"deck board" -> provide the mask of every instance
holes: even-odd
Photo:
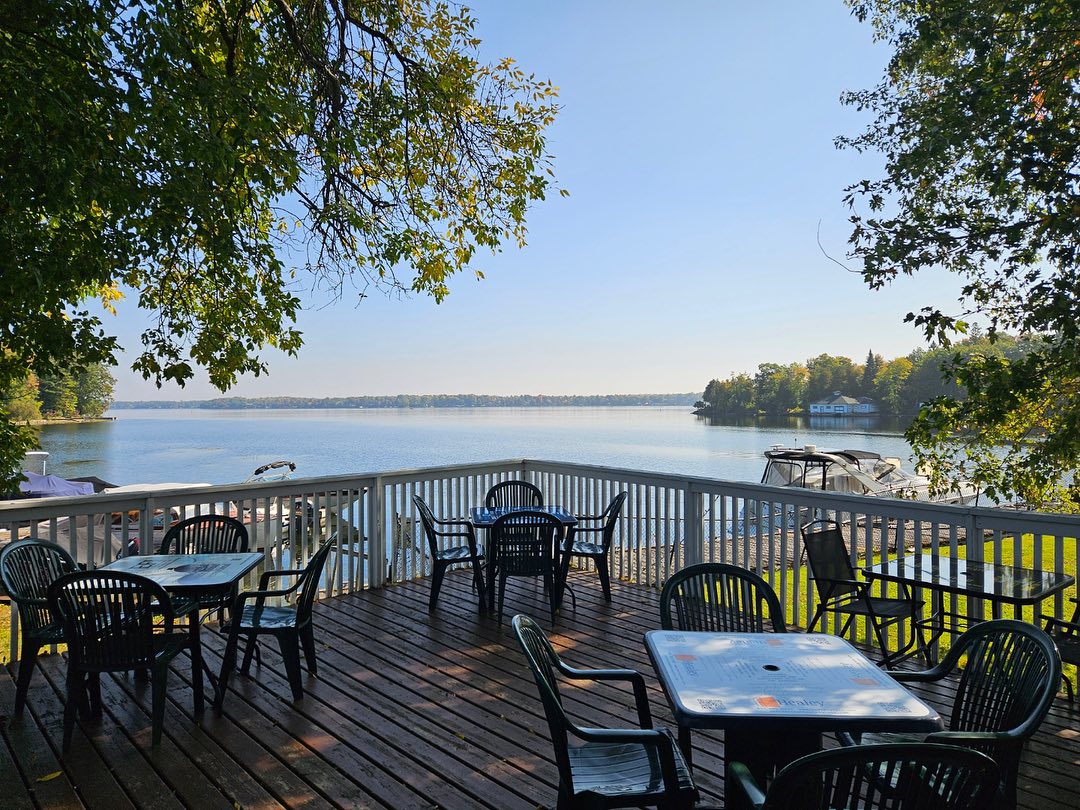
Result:
[[[553,806],[558,778],[540,702],[511,632],[509,616],[526,611],[548,626],[546,597],[539,585],[510,581],[503,624],[477,614],[469,576],[450,573],[434,615],[427,612],[428,581],[420,581],[321,602],[316,608],[319,676],[307,679],[305,700],[292,704],[280,656],[273,644],[263,644],[263,661],[250,678],[234,676],[222,717],[208,710],[196,721],[192,709],[189,660],[178,658],[170,674],[164,741],[157,750],[150,750],[150,689],[126,675],[103,678],[104,718],[80,724],[70,756],[60,758],[65,664],[61,656],[43,656],[23,718],[12,718],[15,665],[0,672],[0,783],[5,807],[124,808],[484,808],[514,810]],[[576,611],[567,604],[551,637],[556,647],[574,667],[633,667],[646,675],[651,709],[658,724],[671,724],[671,716],[642,644],[642,633],[658,626],[658,594],[653,590],[613,582],[614,603],[603,602],[595,575],[575,574]],[[1080,807],[1080,711],[1061,697],[1025,754],[1021,768],[1021,807]],[[625,725],[634,719],[633,694],[615,684],[565,689],[566,707],[583,725]],[[723,740],[719,733],[694,733],[695,776],[709,805],[722,806]],[[220,667],[225,641],[215,632],[204,632],[205,660],[212,670]],[[943,711],[952,699],[948,684],[923,687],[920,694]]]

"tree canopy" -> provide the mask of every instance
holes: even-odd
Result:
[[[544,132],[557,115],[556,88],[506,60],[483,64],[469,9],[431,0],[48,0],[0,0],[0,389],[32,367],[44,373],[77,357],[85,364],[111,361],[118,346],[101,319],[126,289],[152,317],[134,367],[150,380],[183,384],[200,365],[223,391],[241,374],[267,371],[260,352],[268,345],[295,355],[303,340],[295,325],[302,285],[363,297],[370,288],[409,290],[443,299],[450,275],[472,266],[476,251],[525,244],[527,208],[553,188]],[[0,478],[30,440],[0,414]]]
[[[1078,83],[1080,76],[1080,5],[1073,0],[941,0],[932,4],[907,0],[848,0],[857,18],[871,23],[875,35],[894,51],[882,82],[874,88],[848,94],[845,102],[872,113],[873,121],[859,137],[837,139],[840,146],[883,153],[885,166],[882,176],[851,185],[846,201],[852,206],[850,252],[871,288],[933,268],[956,273],[964,283],[956,312],[933,302],[907,318],[923,328],[928,339],[946,346],[972,322],[985,324],[991,343],[1006,330],[1030,336],[1027,352],[1020,357],[980,352],[954,355],[945,372],[960,385],[955,394],[939,397],[926,407],[907,435],[913,447],[940,479],[975,478],[997,497],[1018,496],[1034,504],[1069,503],[1071,481],[1080,463],[1080,150]]]

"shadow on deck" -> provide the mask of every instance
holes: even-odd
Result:
[[[504,624],[478,614],[468,575],[453,573],[447,577],[437,612],[427,613],[427,580],[324,601],[315,608],[320,677],[305,679],[306,699],[292,705],[278,651],[264,644],[263,666],[249,679],[234,677],[221,718],[208,709],[197,721],[192,715],[187,659],[178,659],[170,675],[164,739],[157,751],[150,751],[150,687],[125,676],[103,676],[104,719],[79,725],[70,756],[60,760],[65,665],[60,655],[43,657],[43,674],[35,674],[26,713],[19,721],[11,717],[15,690],[10,671],[0,670],[0,794],[4,808],[200,808],[340,807],[529,809],[555,806],[557,774],[539,699],[510,629],[509,616],[527,611],[546,626],[546,601],[539,585],[510,583]],[[642,644],[643,632],[658,627],[658,594],[652,590],[613,582],[614,603],[604,604],[595,575],[575,575],[578,609],[563,611],[552,640],[571,666],[635,668],[647,675],[656,722],[671,724],[671,717]],[[1080,807],[1080,711],[1060,698],[1025,754],[1021,771],[1020,802],[1024,808]],[[629,725],[634,715],[632,695],[609,685],[566,689],[567,706],[586,725]],[[694,770],[706,804],[722,804],[722,735],[695,734]],[[203,634],[208,666],[218,669],[225,643],[216,633]],[[939,687],[921,693],[932,704],[948,706],[952,697]]]

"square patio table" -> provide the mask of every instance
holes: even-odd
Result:
[[[944,610],[944,595],[948,593],[991,602],[993,618],[1000,618],[1002,605],[1034,605],[1074,584],[1075,578],[1067,574],[951,557],[928,554],[913,554],[872,565],[862,570],[867,579],[903,583],[915,588],[926,588],[932,591],[932,612],[928,623],[932,630],[931,647],[946,632],[945,619],[951,617],[967,621],[967,616]]]
[[[724,730],[725,796],[735,796],[729,765],[736,760],[746,764],[762,785],[778,769],[804,755],[821,749],[822,732],[934,732],[944,727],[938,712],[908,691],[844,639],[832,635],[791,633],[775,634],[662,631],[647,631],[644,642],[677,723],[681,749],[691,762],[691,729],[720,729]]]
[[[569,542],[569,529],[575,526],[578,522],[575,516],[563,507],[555,506],[524,506],[520,507],[471,507],[468,520],[475,529],[489,531],[499,517],[521,511],[534,511],[543,512],[552,516],[559,522],[563,533],[563,543]],[[557,605],[561,603],[562,593],[565,587],[569,561],[569,556],[559,551],[557,543],[555,550],[556,557],[555,562],[558,582]],[[494,578],[489,574],[486,578],[486,585],[489,609],[494,609],[495,589]],[[491,545],[485,542],[485,550]]]
[[[263,561],[263,554],[256,552],[240,553],[134,555],[121,558],[110,563],[102,568],[138,574],[156,582],[172,595],[195,600],[197,606],[188,614],[192,664],[192,678],[195,712],[201,712],[203,708],[203,691],[202,674],[204,670],[201,651],[200,620],[197,600],[230,592],[239,580]]]

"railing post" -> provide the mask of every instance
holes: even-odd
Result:
[[[693,490],[692,485],[688,482],[684,488],[683,507],[683,528],[684,560],[687,565],[693,565],[704,561],[703,546],[703,531],[704,496],[702,492]]]
[[[369,583],[371,588],[381,588],[387,584],[387,561],[388,557],[385,530],[385,518],[384,514],[386,506],[384,494],[385,487],[381,476],[376,476],[372,491],[371,507],[369,512],[368,541],[369,573]],[[390,555],[395,552],[391,548]]]

